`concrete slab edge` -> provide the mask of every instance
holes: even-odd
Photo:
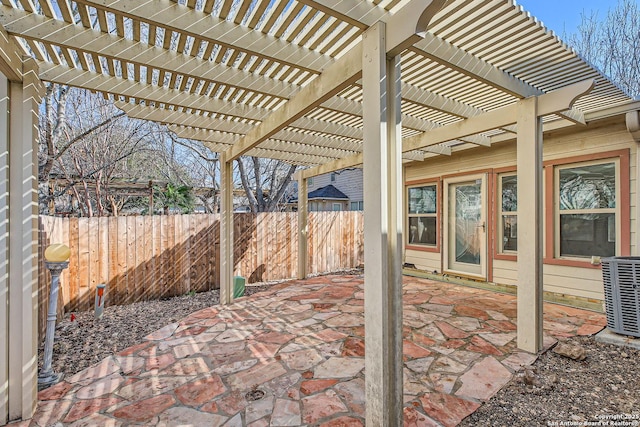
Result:
[[[640,350],[640,338],[636,338],[629,336],[618,334],[613,332],[606,328],[601,331],[595,336],[596,341],[608,344],[619,345],[617,346],[633,348]]]

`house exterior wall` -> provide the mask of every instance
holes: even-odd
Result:
[[[626,128],[623,115],[591,123],[586,127],[575,126],[565,130],[545,133],[544,138],[544,213],[544,291],[593,300],[603,300],[603,288],[600,265],[591,265],[591,259],[567,259],[557,256],[553,231],[549,226],[557,227],[554,212],[555,201],[554,168],[567,162],[612,158],[618,160],[619,168],[616,202],[619,208],[616,226],[617,255],[637,255],[636,238],[637,211],[636,206],[637,147]],[[487,185],[487,268],[486,281],[500,284],[517,285],[517,253],[500,253],[497,247],[500,194],[497,185],[499,173],[516,170],[516,145],[514,140],[495,144],[491,147],[480,147],[456,152],[451,156],[432,157],[424,161],[407,164],[405,168],[405,229],[408,228],[407,211],[408,207],[407,188],[414,185],[435,183],[438,187],[439,212],[437,222],[439,231],[437,244],[428,248],[408,244],[405,231],[405,262],[430,272],[443,272],[443,236],[446,223],[443,219],[443,182],[447,177],[477,173],[485,174]]]
[[[331,173],[317,176],[312,178],[312,183],[308,185],[308,193],[331,184],[339,190],[349,197],[349,202],[343,210],[351,210],[351,202],[363,202],[363,183],[362,168],[353,168],[334,172],[335,176],[335,181],[331,182]],[[331,210],[331,204],[324,210]]]
[[[321,200],[313,199],[308,201],[308,207],[309,211],[342,211],[349,210],[349,202],[342,200],[320,199]],[[341,207],[338,209],[334,208],[334,204]]]

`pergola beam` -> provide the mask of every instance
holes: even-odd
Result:
[[[88,71],[83,71],[62,65],[56,65],[45,62],[39,62],[40,70],[40,78],[45,81],[78,87],[100,92],[108,93],[170,105],[177,105],[187,108],[254,120],[262,120],[270,114],[269,110],[257,107],[252,107],[219,99],[208,97],[204,97],[175,89],[171,89],[134,82],[127,79],[119,78]]]
[[[513,125],[517,122],[517,103],[481,115],[468,118],[433,130],[414,137],[404,139],[402,151],[406,152],[431,147],[452,140],[459,139],[482,132]],[[595,84],[595,80],[587,80],[538,97],[538,115],[543,116],[567,110],[579,97],[589,92]],[[305,177],[310,177],[349,167],[353,167],[362,163],[362,156],[358,155],[336,161],[303,171]]]
[[[409,48],[412,52],[430,59],[471,78],[477,80],[520,99],[545,93],[504,71],[451,44],[431,33],[424,33],[421,40],[415,38],[413,46]],[[383,9],[371,4],[366,6],[361,2],[353,0],[305,0],[306,3],[335,17],[350,22],[354,21],[369,26],[379,20],[389,22],[389,14]],[[585,124],[583,115],[577,110],[557,112],[560,116],[575,123]],[[410,9],[405,6],[401,11],[406,12]]]
[[[74,86],[162,104],[179,106],[188,109],[192,109],[260,121],[270,116],[268,110],[213,98],[204,99],[198,95],[185,93],[178,90],[159,87],[153,87],[123,79],[86,71],[82,71],[62,65],[54,65],[44,62],[40,62],[42,69],[40,73],[40,78],[45,81]],[[286,124],[279,125],[276,131],[268,134],[271,136],[288,125],[314,131],[350,138],[361,139],[361,129],[304,117],[300,117],[296,120],[292,120],[294,116],[287,116],[284,107],[275,112],[282,116],[289,117]],[[261,125],[252,128],[249,133],[257,133]],[[305,109],[299,116],[313,109],[316,104]],[[352,82],[344,82],[342,87],[336,88],[335,93]],[[240,150],[240,146],[233,146],[234,153]],[[266,137],[253,144],[254,147]],[[306,99],[301,94],[301,99]]]
[[[403,146],[403,151],[413,150],[472,135],[482,132],[511,125],[517,122],[517,103],[477,116],[471,117],[411,138],[405,139]],[[551,114],[557,114],[570,108],[578,98],[592,90],[595,84],[595,80],[588,80],[539,96],[538,115],[543,116]]]
[[[22,69],[21,50],[16,42],[5,30],[0,23],[0,73],[4,74],[9,81],[19,82],[22,81]]]
[[[422,39],[409,49],[422,56],[428,57],[434,61],[447,66],[475,79],[479,79],[489,85],[511,94],[516,97],[521,98],[541,94],[541,91],[453,45],[430,33],[424,33]],[[369,26],[380,20],[388,22],[389,14],[383,9],[371,3],[367,4],[354,0],[305,0],[305,4],[311,5],[339,19],[359,22]]]
[[[180,74],[208,82],[214,82],[276,97],[289,98],[299,90],[297,86],[238,70],[197,57],[180,54],[174,51],[150,48],[148,44],[92,29],[87,29],[55,19],[0,5],[0,24],[4,24],[10,34],[28,39],[38,40],[62,47],[122,61],[139,66],[149,67],[171,73]]]
[[[189,36],[204,42],[222,45],[231,49],[241,50],[246,53],[312,72],[332,62],[330,57],[286,42],[277,38],[249,28],[237,25],[224,19],[200,12],[167,0],[150,0],[139,2],[133,5],[128,2],[117,0],[77,0],[78,3],[121,15]]]
[[[152,121],[164,124],[169,124],[179,126],[187,126],[197,128],[214,130],[234,134],[243,134],[249,131],[253,127],[251,124],[235,121],[227,120],[186,112],[146,106],[139,104],[132,104],[121,101],[114,101],[115,106],[126,113],[128,117]]]
[[[192,57],[180,56],[173,52],[157,52],[140,43],[95,30],[80,29],[76,26],[53,19],[6,7],[6,12],[0,20],[8,25],[13,33],[28,38],[41,39],[65,47],[88,51],[92,53],[110,58],[128,61],[141,66],[151,66],[169,72],[190,75],[206,80],[214,80],[231,85],[247,85],[246,90],[252,90],[272,96],[285,97],[292,96],[297,89],[293,86],[245,73],[238,80],[238,73],[231,73],[228,68]],[[403,95],[409,101],[431,106],[435,109],[464,117],[481,111],[475,111],[470,107],[438,95],[411,86],[403,90]],[[159,98],[157,94],[139,93],[136,88],[121,89],[117,94],[127,96],[136,93],[138,98],[155,100],[189,108],[198,108],[183,93],[178,100],[175,95],[167,94]],[[56,67],[57,73],[51,70],[41,76],[44,79],[64,84],[60,76],[61,72],[72,73],[67,78],[70,84],[79,85],[89,76],[82,80],[80,71],[60,65]],[[324,107],[351,114],[361,114],[362,108],[361,103],[333,98],[324,103]],[[424,131],[437,127],[437,124],[409,116],[403,115],[403,120],[406,127]],[[239,114],[238,108],[228,111],[227,105],[223,106],[213,98],[209,105],[200,105],[204,111],[235,115]],[[96,86],[113,90],[123,84],[136,85],[123,78],[110,84],[101,84],[94,81],[90,88],[97,91]],[[476,135],[463,141],[486,146],[490,146],[490,139]],[[247,108],[250,119],[259,120],[267,114],[267,110]],[[102,79],[108,81],[109,77],[95,73]],[[156,88],[161,91],[173,89]],[[352,136],[342,133],[337,133],[342,136]],[[357,134],[352,137],[362,138]],[[190,95],[195,99],[197,95]]]
[[[360,42],[346,54],[328,67],[321,75],[299,91],[296,95],[265,119],[227,152],[227,158],[232,160],[240,156],[266,139],[294,122],[319,105],[359,79],[362,66],[360,60],[362,49]]]
[[[215,118],[196,114],[145,106],[130,104],[116,100],[115,105],[121,110],[126,112],[129,117],[134,118],[153,121],[168,125],[169,128],[190,129],[195,133],[202,131],[209,131],[217,133],[214,138],[225,144],[232,144],[253,128],[250,124]],[[274,139],[307,144],[350,151],[360,151],[361,143],[348,140],[342,140],[314,135],[308,135],[292,131],[284,130],[274,135]]]
[[[355,152],[329,148],[269,139],[259,146],[249,151],[247,155],[254,155],[258,157],[266,157],[263,155],[260,156],[255,153],[269,151],[281,152],[280,160],[284,160],[287,154],[291,158],[294,156],[305,156],[304,164],[312,163],[319,164],[324,162],[356,154]],[[219,132],[201,129],[188,128],[171,125],[168,128],[182,138],[212,142],[219,144],[219,148],[225,151],[231,147],[233,142],[230,143],[225,140],[224,135]],[[311,156],[316,156],[313,160]]]
[[[356,155],[341,159],[336,160],[328,163],[322,164],[313,168],[307,169],[300,171],[301,176],[306,179],[316,176],[328,173],[335,171],[358,166],[362,164],[363,160],[362,153]]]
[[[122,110],[126,112],[129,117],[154,121],[169,125],[186,126],[195,128],[229,133],[225,139],[230,144],[237,141],[241,136],[249,132],[255,126],[250,124],[205,116],[197,114],[146,106],[138,104],[131,104],[116,100],[115,105]],[[305,119],[291,125],[307,131],[308,130],[339,136],[343,138],[332,138],[319,135],[302,133],[287,129],[282,130],[273,135],[272,139],[294,142],[352,151],[361,151],[361,130],[354,128],[314,119]]]
[[[165,124],[178,133],[176,129],[180,129],[180,135],[185,138],[202,140],[204,131],[211,131],[206,138],[213,138],[220,143],[233,144],[253,128],[250,124],[208,117],[195,114],[130,104],[117,100],[114,105],[126,112],[129,117],[154,121]],[[352,155],[362,150],[361,129],[349,127],[313,119],[303,118],[293,123],[292,126],[307,130],[335,134],[339,133],[348,139],[331,138],[312,134],[307,134],[286,129],[276,132],[270,140],[274,140],[280,143],[295,143],[288,148],[297,153],[306,154],[316,146],[331,149],[342,150],[337,157],[343,157]],[[409,152],[402,155],[407,160],[423,161],[424,155],[419,152]],[[427,151],[438,153],[446,153],[447,149],[438,147],[428,147]],[[317,164],[320,162],[309,162],[305,161],[304,164]],[[269,148],[263,142],[260,148]],[[178,126],[174,130],[171,126]],[[231,148],[230,144],[227,148]]]
[[[228,151],[227,157],[233,159],[238,157],[251,148],[294,121],[359,79],[364,65],[361,61],[362,53],[362,42],[353,47],[344,55],[330,65],[315,79],[281,107],[273,113],[243,139]],[[386,29],[386,46],[385,54],[395,56],[415,42],[426,33],[426,27],[430,19],[444,4],[446,0],[433,0],[426,2],[422,0],[412,0],[390,17]]]
[[[126,62],[195,78],[207,82],[214,82],[287,100],[300,90],[298,86],[244,72],[192,56],[179,55],[175,52],[156,49],[149,49],[148,45],[92,29],[86,29],[54,19],[20,10],[0,6],[4,12],[0,17],[0,23],[6,24],[12,34],[26,38],[42,40],[59,46]],[[483,113],[483,111],[431,92],[409,85],[403,85],[403,99],[415,103],[449,114],[466,117]],[[361,103],[338,97],[333,97],[320,106],[337,111],[358,116],[362,115]],[[403,114],[404,127],[425,131],[438,126],[437,124]],[[490,145],[487,140],[482,145]],[[479,143],[474,141],[465,142]]]
[[[486,111],[452,99],[427,90],[422,89],[405,83],[403,84],[402,93],[403,100],[430,108],[431,109],[462,118],[466,118],[478,115],[484,114]],[[511,126],[507,126],[503,130],[510,132],[515,133],[515,127]]]
[[[409,50],[417,54],[430,59],[447,67],[504,92],[508,93],[517,98],[523,98],[542,94],[542,91],[534,87],[463,50],[430,33],[426,33],[424,39],[413,45]]]

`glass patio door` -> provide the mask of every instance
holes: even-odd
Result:
[[[447,220],[445,230],[444,267],[445,271],[454,272],[486,279],[486,256],[487,252],[486,223],[486,180],[484,175],[479,175],[445,180],[445,216]]]

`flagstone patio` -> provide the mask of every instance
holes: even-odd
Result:
[[[333,275],[275,285],[265,292],[237,300],[233,305],[207,308],[149,335],[144,342],[120,352],[40,393],[37,412],[29,425],[45,427],[60,422],[70,426],[174,425],[211,426],[364,426],[364,354],[363,277]],[[516,300],[514,296],[423,279],[404,277],[404,414],[406,426],[453,426],[475,410],[508,382],[516,371],[533,362],[536,356],[516,349]],[[605,317],[598,313],[545,303],[545,345],[551,345],[557,338],[595,334],[606,324]]]

